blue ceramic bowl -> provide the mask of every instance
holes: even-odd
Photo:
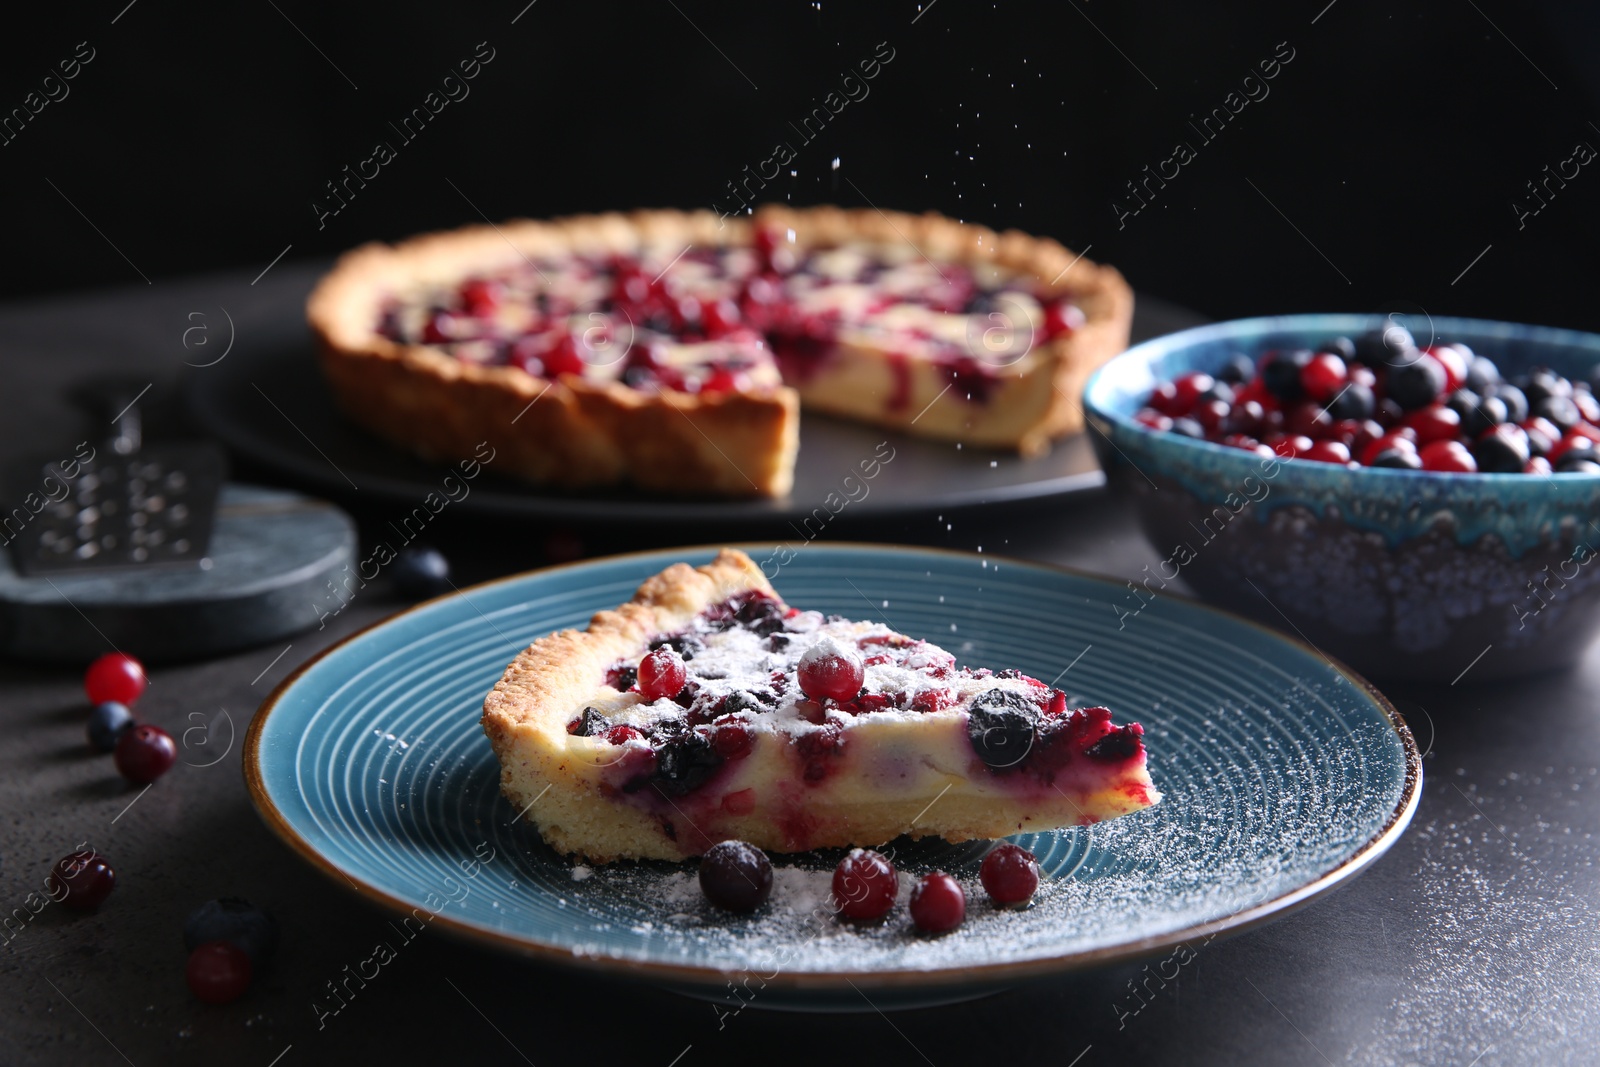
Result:
[[[1302,460],[1281,461],[1139,425],[1132,419],[1156,383],[1192,370],[1215,372],[1236,352],[1254,356],[1272,348],[1309,348],[1334,336],[1355,336],[1385,324],[1379,317],[1353,314],[1308,314],[1232,321],[1188,330],[1140,344],[1107,363],[1087,383],[1084,404],[1110,487],[1136,496],[1144,531],[1164,559],[1132,580],[1124,610],[1134,612],[1178,577],[1209,600],[1298,635],[1370,676],[1453,681],[1470,669],[1472,680],[1517,676],[1572,663],[1591,642],[1600,619],[1600,567],[1591,565],[1600,549],[1600,475],[1455,474],[1339,466]],[[1483,320],[1439,318],[1411,324],[1419,344],[1461,342],[1494,361],[1508,378],[1538,365],[1583,378],[1600,359],[1600,335]]]

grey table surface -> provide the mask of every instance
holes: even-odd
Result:
[[[384,936],[386,916],[302,864],[269,833],[250,806],[240,771],[241,734],[265,693],[316,651],[400,607],[377,584],[320,631],[217,660],[155,667],[139,713],[178,736],[199,723],[174,770],[145,794],[120,782],[107,759],[85,751],[79,671],[22,662],[0,666],[0,1064],[538,1063],[740,1064],[889,1056],[897,1062],[1279,1064],[1496,1064],[1600,1062],[1600,965],[1595,913],[1600,831],[1600,648],[1574,670],[1513,684],[1386,688],[1426,747],[1424,797],[1409,834],[1355,883],[1269,926],[1203,946],[1172,981],[1148,983],[1141,963],[1047,979],[963,1006],[885,1014],[795,1015],[751,1009],[721,1021],[714,1007],[641,985],[525,963],[436,935],[421,938],[337,1013],[319,1020],[312,1001]],[[177,427],[177,381],[223,351],[230,317],[239,342],[294,311],[318,265],[282,264],[252,286],[249,272],[0,306],[0,458],[32,454],[100,433],[65,397],[70,384],[117,371],[150,382],[150,423]],[[859,535],[1048,560],[1127,579],[1156,559],[1121,502],[1094,491],[1034,513],[998,518],[980,512],[883,526]],[[275,912],[284,932],[278,959],[243,1000],[225,1007],[202,1006],[185,989],[180,925],[194,904],[219,895],[245,896]],[[537,566],[544,550],[644,548],[648,531],[550,530],[475,520],[437,533],[466,581]],[[115,862],[119,888],[95,914],[25,907],[54,861],[86,841]],[[383,506],[344,500],[362,523],[381,521]]]

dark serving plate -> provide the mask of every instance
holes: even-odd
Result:
[[[793,493],[780,500],[683,500],[614,489],[601,493],[564,493],[532,487],[485,471],[453,509],[509,517],[579,523],[627,521],[686,527],[736,523],[788,531],[809,519],[831,494],[846,495],[843,479],[856,474],[862,460],[892,455],[862,496],[860,488],[832,521],[841,523],[909,514],[1040,502],[1100,487],[1105,481],[1089,441],[1082,434],[1060,441],[1046,457],[1028,460],[1002,452],[975,450],[808,414],[802,418],[801,447]],[[243,458],[325,491],[417,502],[436,490],[449,468],[420,460],[390,446],[346,420],[337,410],[315,362],[309,335],[286,325],[259,344],[244,338],[226,360],[188,377],[185,397],[198,424]],[[1204,322],[1193,312],[1141,296],[1132,322],[1134,342]],[[892,453],[877,450],[886,441]]]

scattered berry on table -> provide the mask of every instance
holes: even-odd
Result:
[[[114,702],[131,706],[145,691],[147,680],[143,667],[137,659],[120,652],[112,652],[99,657],[87,669],[84,680],[85,690],[91,704]]]
[[[119,773],[130,782],[137,785],[145,785],[153,782],[171,769],[177,758],[177,748],[172,736],[158,726],[143,723],[126,731],[118,741],[114,753],[114,762]]]
[[[702,857],[699,872],[699,880],[703,893],[714,906],[735,912],[752,912],[771,896],[773,880],[772,865],[763,851],[743,841],[727,840],[714,845]]]
[[[1040,880],[1039,867],[1035,855],[1014,843],[1002,843],[985,856],[980,869],[980,881],[993,903],[1004,906],[1024,905],[1033,897]]]
[[[278,926],[271,914],[241,898],[220,898],[207,901],[190,913],[183,925],[184,950],[192,952],[206,942],[225,941],[244,951],[256,967],[264,966],[275,952],[278,938]]]
[[[55,864],[47,880],[47,892],[51,898],[71,909],[87,911],[97,907],[110,895],[116,884],[115,873],[109,862],[92,850],[81,850],[64,857]]]
[[[917,928],[928,933],[945,933],[961,925],[965,917],[965,895],[959,883],[946,873],[936,871],[925,876],[913,887],[909,899],[908,909]]]
[[[390,567],[390,575],[396,589],[403,597],[415,600],[427,599],[450,592],[454,589],[451,577],[451,568],[445,556],[435,548],[422,546],[407,546],[399,551]]]
[[[898,880],[894,866],[888,858],[873,850],[857,848],[850,851],[839,863],[832,878],[832,899],[840,914],[847,919],[868,921],[882,919],[892,909],[898,892]]]
[[[186,968],[186,979],[190,989],[198,1000],[211,1004],[225,1004],[236,1000],[246,992],[252,980],[253,970],[250,958],[241,948],[227,941],[216,940],[200,944],[190,953]]]
[[[95,705],[91,711],[87,725],[87,736],[90,747],[96,751],[107,753],[114,751],[122,734],[134,726],[134,718],[125,704],[113,701],[107,701]]]

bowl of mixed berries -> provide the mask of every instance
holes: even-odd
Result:
[[[1298,636],[1376,677],[1444,680],[1512,677],[1571,664],[1594,639],[1600,612],[1600,499],[1600,335],[1481,320],[1308,314],[1218,323],[1145,342],[1116,357],[1088,381],[1084,404],[1110,488],[1135,497],[1144,531],[1163,559],[1131,579],[1125,601],[1110,606],[1126,629],[1152,597],[1184,589]]]

